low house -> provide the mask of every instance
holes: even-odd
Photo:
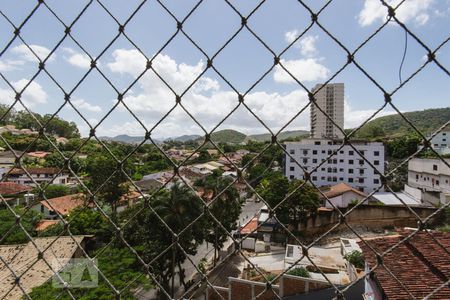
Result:
[[[11,200],[13,201],[12,205],[18,205],[24,203],[24,197],[28,192],[32,190],[32,187],[12,182],[0,182],[0,196],[6,200]]]
[[[59,220],[41,220],[36,224],[35,229],[37,232],[41,232],[46,230],[48,228],[54,225],[61,223],[61,221]]]
[[[374,193],[371,197],[374,202],[387,206],[407,206],[414,207],[429,206],[431,205],[426,205],[422,203],[420,199],[416,199],[411,195],[404,192],[398,192],[394,193],[388,192],[377,192],[379,193]]]
[[[72,210],[85,204],[85,196],[82,194],[71,194],[73,195],[68,195],[60,197],[52,198],[47,200],[43,200],[38,203],[31,208],[41,213],[44,219],[51,219],[53,220],[58,219],[58,214],[65,216],[69,214]]]
[[[67,184],[69,181],[69,176],[67,173],[61,172],[61,174],[59,168],[43,167],[34,168],[36,167],[31,167],[29,168],[25,168],[27,172],[31,175],[31,179],[24,169],[19,168],[15,168],[11,169],[9,173],[5,175],[8,179],[8,181],[14,182],[20,184],[32,186],[36,186],[36,182],[38,184],[52,182],[52,184]]]
[[[340,208],[345,208],[353,202],[362,200],[368,196],[365,193],[353,188],[345,183],[341,183],[325,188],[321,189],[322,193],[327,197],[325,198],[321,193],[319,198],[321,198],[325,207],[330,208],[334,206]]]
[[[450,256],[448,250],[450,246],[450,233],[427,232],[419,231],[404,242],[405,237],[413,232],[401,232],[397,235],[370,239],[366,239],[366,243],[362,242],[359,243],[365,259],[366,272],[377,266],[370,276],[365,276],[365,299],[379,300],[384,299],[422,299],[427,298],[433,293],[432,299],[450,299],[450,290],[448,283],[450,276]],[[392,247],[396,247],[379,258],[374,254],[374,250],[378,253],[383,253]],[[382,264],[378,263],[381,258]],[[394,280],[394,275],[398,280]]]
[[[47,155],[51,154],[51,152],[41,151],[37,151],[33,152],[29,152],[26,154],[29,158],[30,157],[38,159],[42,159],[46,157]]]

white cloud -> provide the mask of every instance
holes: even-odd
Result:
[[[418,25],[424,25],[428,20],[431,12],[430,9],[434,0],[409,0],[402,3],[396,11],[396,17],[402,22],[414,21]],[[388,12],[386,7],[378,0],[365,0],[364,6],[358,16],[358,21],[361,26],[368,26],[378,21],[384,22],[386,20]],[[395,8],[402,0],[386,0],[387,4]]]
[[[22,66],[25,62],[21,60],[6,60],[4,61],[0,61],[0,70],[1,72],[5,72],[15,70],[17,70],[19,66]]]
[[[38,56],[40,60],[43,60],[49,55],[50,51],[48,48],[38,45],[29,45],[33,52],[25,45],[23,44],[12,48],[12,50],[11,51],[22,59],[31,62],[37,62],[39,61],[36,55]],[[47,61],[53,61],[55,57],[54,53]]]
[[[92,112],[101,112],[102,110],[100,106],[90,104],[83,99],[75,99],[71,101],[74,105],[76,107],[82,110],[84,110]]]
[[[83,69],[89,69],[91,64],[91,60],[89,56],[83,53],[79,53],[74,50],[71,48],[66,47],[62,49],[68,54],[68,56],[64,56],[64,59],[70,64],[76,67]],[[99,64],[99,62],[96,63]]]
[[[310,35],[300,39],[299,44],[300,50],[302,55],[307,56],[309,57],[314,56],[317,54],[317,50],[315,44],[318,39],[318,36],[312,36]]]
[[[319,37],[316,35],[307,35],[297,41],[294,45],[295,47],[300,49],[300,53],[304,56],[311,57],[313,57],[317,55],[316,43]],[[296,30],[289,31],[285,33],[285,41],[289,43],[291,43],[298,37],[299,33],[299,31],[295,29]]]
[[[300,81],[303,82],[322,80],[327,78],[329,74],[329,69],[324,66],[325,65],[320,64],[318,59],[314,58],[309,58],[305,59],[291,60],[286,60],[282,59],[281,62],[286,69],[294,76]],[[279,66],[276,66],[275,71],[273,76],[275,81],[281,83],[291,83],[295,82],[293,78],[285,71]]]
[[[347,128],[356,128],[373,115],[376,111],[376,109],[360,110],[354,110],[348,102],[349,101],[345,101],[344,104],[344,127]],[[384,116],[389,115],[395,114],[396,112],[392,110],[390,111],[382,110],[374,117],[376,118]]]
[[[32,108],[40,104],[45,104],[47,101],[48,95],[43,89],[41,85],[33,81],[27,87],[23,93],[21,98],[23,102],[28,108]],[[15,100],[15,93],[10,89],[0,89],[0,103],[5,104],[12,104]],[[21,91],[24,87],[29,81],[26,79],[22,79],[11,83],[17,91]],[[16,107],[16,109],[20,109],[22,107]]]
[[[294,29],[296,30],[289,31],[285,33],[285,41],[290,44],[291,43],[296,39],[299,33],[298,30]]]

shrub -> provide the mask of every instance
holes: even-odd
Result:
[[[365,262],[363,256],[361,252],[357,250],[355,250],[345,255],[344,257],[349,263],[353,264],[356,268],[360,268],[360,269],[364,268],[365,264]]]
[[[289,275],[301,277],[308,278],[310,277],[309,271],[303,267],[299,267],[301,268],[296,268],[292,269],[286,273]]]

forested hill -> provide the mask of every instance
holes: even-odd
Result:
[[[398,114],[385,116],[373,120],[364,125],[356,134],[356,138],[397,137],[413,132],[415,130]],[[450,107],[445,108],[429,109],[421,111],[405,112],[404,116],[414,124],[414,126],[426,135],[431,133],[438,129],[447,122],[450,121]]]

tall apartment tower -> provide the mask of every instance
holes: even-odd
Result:
[[[316,103],[311,103],[311,138],[320,138],[339,139],[343,138],[343,133],[332,123],[330,119],[317,108],[317,106],[319,107],[331,117],[336,124],[343,128],[344,124],[344,83],[335,83],[333,84],[327,84],[321,89],[320,89],[324,84],[317,84],[312,91],[314,93],[319,90],[316,95],[315,93]]]

